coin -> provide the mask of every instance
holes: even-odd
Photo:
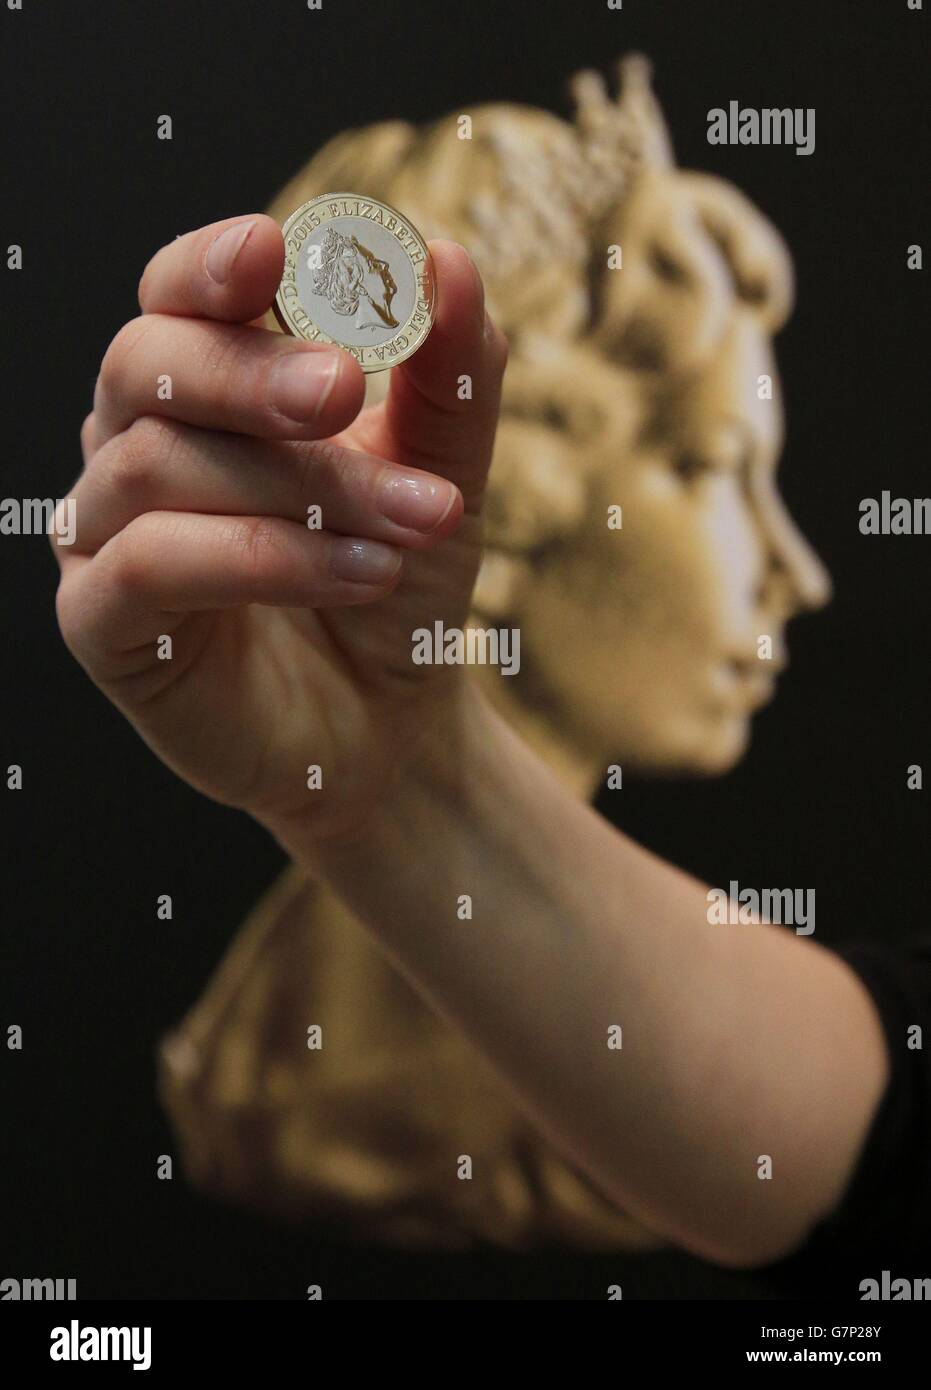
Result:
[[[319,195],[296,209],[284,222],[285,268],[273,308],[284,331],[311,341],[335,344],[354,355],[365,373],[387,369],[409,358],[424,343],[434,322],[435,284],[433,265],[426,243],[408,218],[388,204],[355,193],[342,192]]]

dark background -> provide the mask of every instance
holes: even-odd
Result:
[[[790,424],[782,472],[788,503],[834,575],[833,607],[791,628],[792,664],[775,705],[757,717],[753,751],[734,774],[715,782],[634,784],[603,806],[634,836],[710,882],[816,887],[818,940],[828,943],[867,933],[904,939],[927,922],[929,796],[905,789],[907,764],[931,765],[927,721],[930,537],[861,537],[857,503],[886,489],[909,498],[928,494],[927,273],[906,270],[906,246],[927,236],[927,17],[899,0],[628,0],[617,14],[601,0],[324,1],[323,12],[308,12],[303,0],[50,0],[25,0],[21,14],[3,7],[2,243],[24,246],[24,270],[3,273],[3,496],[63,496],[81,468],[78,437],[108,340],[137,310],[135,290],[146,261],[178,232],[261,208],[321,144],[343,128],[385,118],[425,119],[503,98],[568,112],[565,79],[635,48],[650,55],[680,163],[732,178],[782,229],[797,261],[798,309],[778,343]],[[746,1297],[768,1293],[764,1280],[711,1270],[678,1253],[639,1259],[563,1255],[416,1257],[342,1246],[332,1233],[275,1227],[205,1200],[176,1181],[156,1181],[156,1156],[174,1148],[153,1092],[155,1041],[194,1001],[243,917],[283,862],[279,849],[245,816],[208,803],[165,770],[65,652],[53,616],[57,569],[44,537],[0,537],[2,573],[0,767],[23,764],[25,789],[0,792],[4,820],[0,1027],[23,1025],[24,1051],[0,1050],[0,1277],[76,1276],[80,1298],[300,1298],[311,1281],[335,1298],[604,1298],[607,1283],[621,1282],[625,1297]],[[706,112],[734,98],[747,105],[816,107],[816,153],[804,159],[788,148],[709,147]],[[173,894],[174,921],[154,921],[155,897]],[[156,140],[156,118],[173,116],[174,140]]]

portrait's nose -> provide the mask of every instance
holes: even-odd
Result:
[[[829,603],[833,595],[833,584],[828,570],[787,511],[781,500],[773,499],[766,509],[764,526],[768,556],[768,566],[763,582],[764,594],[760,597],[772,599],[776,594],[789,613],[818,610]]]

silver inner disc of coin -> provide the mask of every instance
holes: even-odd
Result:
[[[329,220],[306,237],[297,256],[295,278],[299,297],[308,316],[326,335],[350,346],[380,345],[393,337],[408,322],[417,300],[415,273],[409,257],[393,235],[367,218],[347,216]]]

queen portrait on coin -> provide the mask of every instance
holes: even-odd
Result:
[[[390,307],[397,288],[386,261],[379,258],[353,235],[347,236],[330,227],[325,231],[321,244],[308,248],[308,263],[314,270],[312,285],[313,293],[324,296],[335,313],[354,317],[353,327],[359,331],[400,326]]]

